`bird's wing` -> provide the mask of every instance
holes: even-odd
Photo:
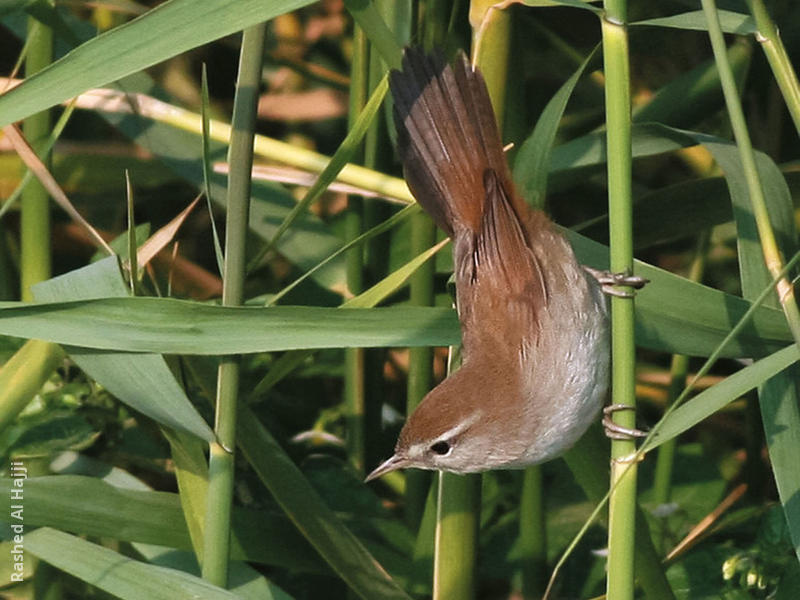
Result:
[[[529,341],[535,338],[538,311],[548,299],[541,267],[531,250],[529,236],[530,209],[515,193],[487,89],[480,72],[472,68],[462,52],[451,66],[438,54],[426,56],[421,51],[410,48],[405,52],[401,71],[393,71],[390,78],[398,136],[398,150],[404,165],[405,176],[413,195],[439,226],[453,238],[459,310],[466,353],[495,339],[511,344],[524,338]]]
[[[526,346],[535,343],[539,330],[541,313],[548,301],[548,291],[541,263],[529,246],[526,237],[526,231],[513,209],[509,195],[494,172],[488,169],[484,176],[484,210],[479,231],[474,234],[465,230],[456,235],[454,257],[459,317],[462,323],[465,358],[469,356],[472,348],[494,348],[500,346]]]

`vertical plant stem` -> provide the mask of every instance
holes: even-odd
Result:
[[[434,549],[433,600],[470,600],[475,597],[476,585],[478,535],[481,504],[481,474],[458,475],[439,471],[436,523]],[[458,347],[450,347],[448,370],[448,377],[460,366],[461,359]]]
[[[410,415],[430,389],[432,384],[432,366],[433,352],[431,347],[414,347],[409,350],[409,369],[407,391],[406,414]],[[421,521],[431,480],[429,473],[417,469],[406,472],[405,519],[413,531],[417,529]],[[410,291],[410,304],[416,306],[433,306],[434,295],[435,259],[427,262],[409,279]],[[435,241],[436,230],[432,220],[423,212],[412,217],[411,228],[411,255],[416,256],[432,246]]]
[[[677,445],[677,439],[672,439],[662,445],[659,449],[656,461],[653,494],[653,503],[657,506],[665,505],[669,502],[671,495],[671,489],[672,475]],[[673,355],[670,370],[670,383],[667,396],[667,404],[671,405],[679,395],[685,386],[689,363],[688,357],[684,355]],[[698,240],[693,260],[688,275],[688,279],[698,282],[702,280],[710,236],[709,231],[704,231]],[[663,551],[666,520],[664,517],[653,540],[659,551]]]
[[[766,266],[771,276],[776,278],[783,268],[784,261],[779,249],[770,220],[756,164],[753,150],[732,70],[726,56],[726,48],[714,0],[701,0],[706,17],[709,35],[730,119],[741,161]],[[796,344],[800,347],[800,312],[795,298],[793,285],[787,277],[782,277],[778,282],[776,289],[788,324]]]
[[[537,465],[524,470],[522,491],[520,499],[520,519],[519,530],[522,567],[521,574],[522,594],[525,599],[541,598],[547,582],[547,569],[545,515],[542,473],[541,466]]]
[[[475,597],[476,577],[477,570],[475,566],[477,555],[481,479],[479,475],[461,475],[439,472],[439,486],[435,543],[433,594],[433,600],[467,600]]]
[[[492,0],[472,0],[470,8],[469,18],[473,31],[473,42],[472,63],[480,67],[487,85],[501,133],[504,120],[504,113],[507,82],[508,61],[510,45],[511,23],[510,13],[508,9],[498,9],[493,6],[497,3]]]
[[[250,180],[252,165],[254,131],[266,25],[262,23],[246,30],[243,35],[232,121],[232,132],[227,162],[231,165],[228,183],[224,273],[222,303],[226,306],[241,305],[246,264],[245,245],[249,214]],[[227,582],[230,536],[230,517],[233,498],[234,468],[234,451],[236,440],[236,419],[240,361],[238,356],[228,356],[221,361],[218,372],[215,426],[216,440],[210,445],[209,478],[202,572],[204,578],[216,585],[225,587]]]
[[[756,22],[757,30],[756,39],[760,44],[766,56],[785,101],[798,133],[800,133],[800,84],[778,31],[769,15],[762,0],[747,0],[748,7]]]
[[[21,253],[20,262],[22,299],[28,301],[32,300],[30,286],[51,277],[51,246],[49,196],[42,184],[34,178],[22,192],[21,205],[20,235]],[[29,77],[52,63],[53,47],[53,33],[52,28],[43,24],[32,17],[28,17],[28,52],[25,62],[25,75]],[[51,125],[51,112],[47,110],[29,116],[23,123],[23,133],[31,145],[38,152],[49,136]],[[46,166],[50,166],[49,153],[38,154]]]
[[[0,432],[4,431],[28,404],[64,358],[64,353],[59,345],[39,340],[28,340],[5,364],[0,375]],[[21,299],[32,302],[31,286],[51,277],[51,244],[49,196],[39,180],[30,176],[30,181],[21,194],[20,237],[20,281]],[[52,63],[53,49],[53,30],[30,16],[28,22],[28,51],[25,61],[25,75],[29,77]],[[46,110],[26,118],[23,124],[23,133],[45,165],[50,166],[50,146],[47,142],[51,131],[51,111]],[[60,586],[53,577],[45,579],[53,584],[52,591],[45,591],[53,597],[61,597]]]
[[[370,37],[369,64],[369,88],[370,94],[385,77],[387,67],[398,68],[401,54],[400,48],[409,42],[411,22],[411,0],[380,0],[375,2],[348,4],[363,4],[366,12],[373,12],[380,17],[380,22],[389,27],[388,39],[376,40],[374,36]],[[384,397],[385,382],[382,374],[387,354],[385,349],[376,348],[365,351],[365,395],[374,401],[365,404],[364,420],[365,442],[365,453],[371,463],[377,455],[375,432],[379,431],[381,422],[380,403],[374,400]],[[374,119],[365,141],[364,160],[366,166],[379,170],[388,171],[394,164],[394,154],[388,131],[388,118]],[[379,238],[372,238],[365,246],[366,286],[384,278],[388,271],[391,241],[387,235]],[[364,204],[363,215],[363,229],[369,230],[391,217],[392,209],[383,203],[369,202]],[[361,21],[358,13],[354,12],[354,19],[368,31],[367,23]]]
[[[432,387],[433,377],[432,369],[433,349],[429,347],[414,347],[409,349],[409,367],[406,404],[406,414],[410,415]],[[422,521],[431,485],[430,473],[420,470],[411,470],[406,473],[405,509],[404,515],[407,524],[414,530],[418,530]],[[446,34],[447,18],[446,4],[441,0],[426,0],[420,11],[417,29],[424,41],[424,46],[429,49],[441,46]],[[434,302],[435,259],[426,263],[409,279],[410,304],[416,306],[432,306]],[[411,255],[417,255],[434,244],[436,237],[436,228],[429,216],[421,212],[411,219]]]
[[[605,0],[605,16],[602,20],[602,35],[604,54],[609,201],[610,253],[610,264],[612,272],[631,272],[633,264],[631,169],[631,113],[629,53],[626,22],[627,14],[625,0]],[[629,460],[635,452],[634,440],[613,440],[611,452],[611,483],[613,490],[609,502],[609,545],[607,595],[610,600],[632,600],[634,591],[634,553],[637,465]],[[635,380],[634,307],[633,298],[611,297],[612,330],[612,403],[631,407],[614,413],[614,421],[622,427],[635,428]]]
[[[347,422],[347,447],[349,460],[358,473],[364,474],[366,458],[365,454],[364,423],[365,404],[364,365],[365,352],[363,348],[346,348],[345,353],[345,383],[344,387]],[[350,128],[367,102],[369,56],[367,39],[361,27],[355,24],[353,36],[354,44],[352,61],[348,120]],[[346,253],[346,273],[348,290],[355,296],[363,291],[363,248],[357,245]],[[348,242],[362,234],[363,227],[363,199],[351,194],[348,198],[348,208],[345,218],[345,237]],[[360,162],[361,157],[353,156],[353,162]]]

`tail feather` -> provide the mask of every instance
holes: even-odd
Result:
[[[485,202],[484,175],[488,169],[495,172],[509,196],[514,196],[509,172],[486,86],[480,73],[472,69],[465,55],[461,52],[453,65],[448,65],[440,53],[425,56],[419,49],[408,48],[405,52],[401,71],[393,71],[389,80],[395,102],[394,114],[398,132],[398,149],[404,165],[406,179],[413,194],[438,225],[450,235],[464,227],[476,233],[480,230]],[[525,217],[515,205],[519,219]]]

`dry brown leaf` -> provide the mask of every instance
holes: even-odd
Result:
[[[54,200],[72,219],[86,230],[95,244],[103,249],[110,255],[116,254],[95,229],[88,223],[72,204],[45,165],[39,158],[22,133],[14,124],[5,126],[3,130],[6,136],[11,142],[21,159],[43,186]]]

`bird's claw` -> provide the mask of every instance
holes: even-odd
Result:
[[[635,289],[641,289],[650,281],[643,277],[634,275],[629,272],[616,273],[606,270],[599,270],[584,266],[584,269],[596,279],[601,286],[602,291],[607,295],[625,298],[631,298],[635,296],[635,291],[623,290],[618,289],[617,286],[625,286]]]
[[[613,413],[623,410],[635,410],[635,407],[624,404],[612,404],[603,408],[603,417],[602,422],[607,438],[618,440],[631,440],[638,438],[646,437],[647,433],[638,429],[625,427],[614,422],[611,416]]]

